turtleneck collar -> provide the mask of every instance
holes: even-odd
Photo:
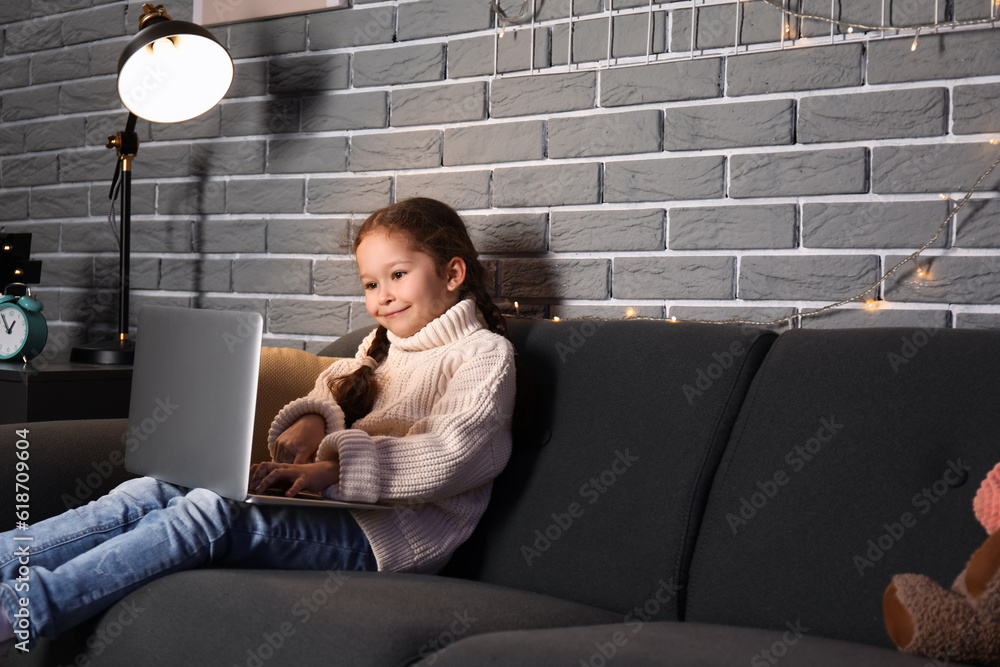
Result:
[[[391,332],[387,332],[388,338],[393,348],[408,351],[419,351],[433,348],[460,340],[483,327],[477,318],[477,308],[474,299],[468,298],[461,301],[437,318],[426,325],[416,333],[411,336],[403,338],[397,336]]]

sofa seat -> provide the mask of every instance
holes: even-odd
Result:
[[[635,667],[654,665],[665,667],[717,667],[734,665],[800,667],[924,667],[933,664],[929,660],[886,649],[814,636],[811,629],[791,620],[783,631],[695,623],[653,622],[644,624],[637,621],[633,623],[501,632],[466,638],[416,663],[415,667],[488,667],[598,667],[602,666]]]
[[[619,614],[556,598],[494,585],[430,575],[378,573],[204,569],[174,574],[137,590],[93,620],[75,628],[55,642],[42,641],[28,654],[12,653],[10,665],[87,665],[91,667],[134,667],[138,664],[165,664],[164,655],[175,665],[314,665],[354,667],[408,665],[460,639],[480,633],[621,622]]]

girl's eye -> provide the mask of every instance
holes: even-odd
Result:
[[[364,284],[364,289],[367,290],[372,290],[376,288],[378,284],[371,282]]]
[[[405,272],[401,271],[397,271],[392,274],[393,279],[398,279],[402,278],[405,274]]]

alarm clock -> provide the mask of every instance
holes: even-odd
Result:
[[[12,283],[5,288],[0,300],[0,360],[20,358],[26,361],[36,356],[42,351],[47,339],[47,324],[42,314],[43,304],[32,296],[30,288],[22,283]],[[26,288],[25,296],[7,295],[7,289],[15,284]]]

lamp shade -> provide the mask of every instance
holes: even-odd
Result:
[[[231,85],[234,71],[232,59],[226,50],[209,31],[199,25],[183,21],[162,20],[142,28],[128,43],[120,56],[118,67],[118,92],[125,106],[138,117],[154,122],[165,123],[181,122],[195,117],[209,110],[223,98]]]

